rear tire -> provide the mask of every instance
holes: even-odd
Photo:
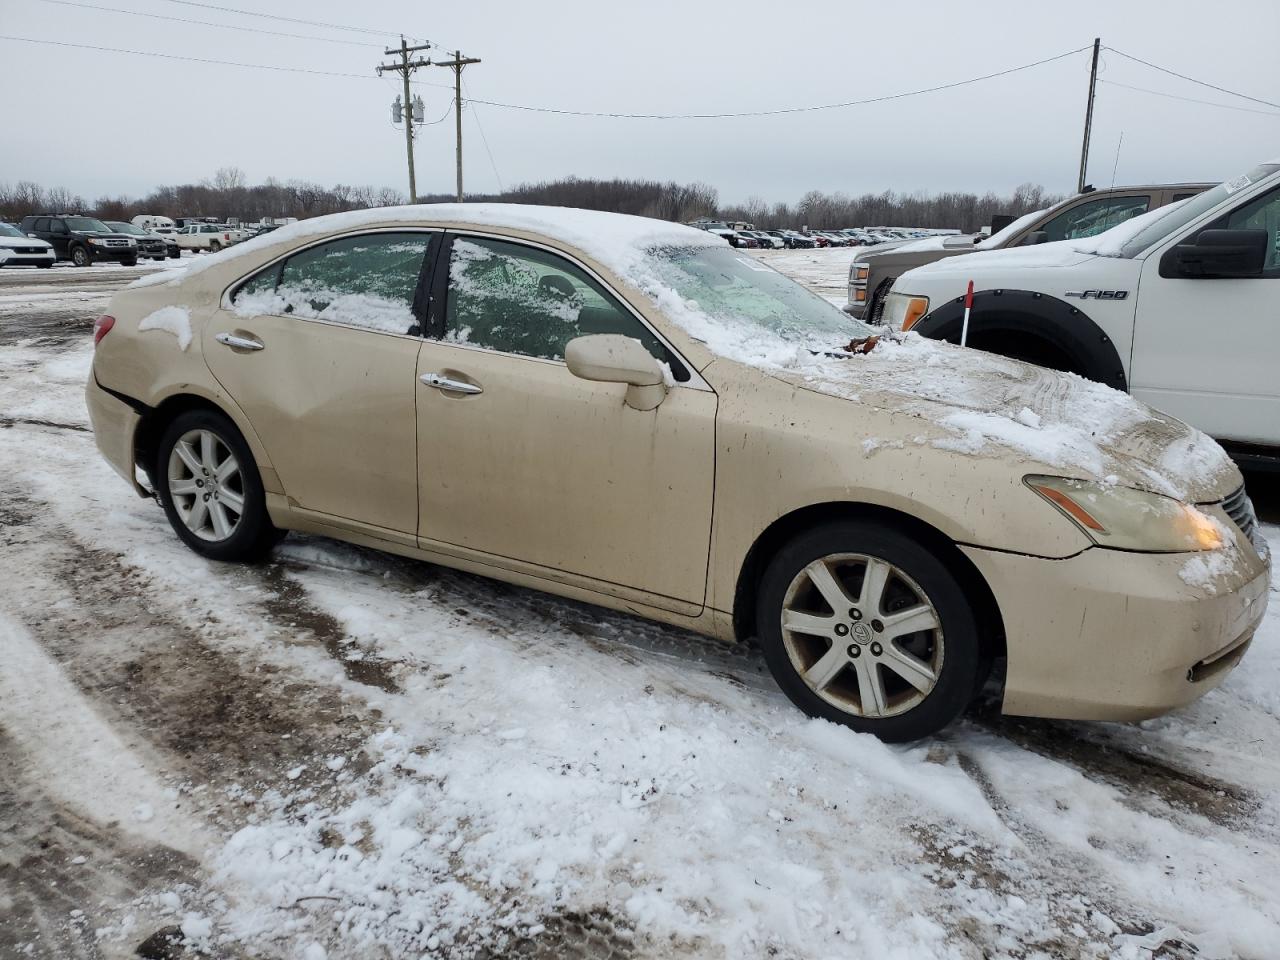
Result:
[[[262,559],[281,536],[267,514],[264,490],[250,449],[231,420],[220,412],[204,409],[185,411],[174,418],[162,432],[151,474],[167,518],[180,539],[195,552],[210,560],[248,562]]]
[[[757,594],[757,631],[765,659],[781,689],[802,711],[890,742],[903,742],[930,736],[954,721],[974,697],[984,663],[974,609],[942,558],[916,540],[883,522],[850,520],[830,523],[799,534],[774,556],[761,577]]]
[[[222,249],[222,244],[218,241],[211,241],[209,248],[210,252],[217,253]]]

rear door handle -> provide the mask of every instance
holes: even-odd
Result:
[[[265,345],[259,340],[249,337],[241,337],[224,331],[215,335],[215,340],[220,343],[231,348],[252,351],[259,351],[264,349]]]
[[[420,376],[420,380],[423,384],[440,390],[471,395],[480,394],[484,391],[481,386],[468,382],[451,379],[433,371]]]

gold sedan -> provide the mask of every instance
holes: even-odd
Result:
[[[182,277],[148,276],[117,295],[98,324],[88,403],[100,451],[140,495],[157,497],[178,536],[202,556],[223,561],[259,559],[288,530],[321,534],[639,614],[735,642],[756,637],[780,686],[803,711],[896,741],[928,736],[955,719],[985,686],[1010,714],[1092,719],[1141,719],[1189,702],[1217,684],[1240,659],[1266,607],[1269,565],[1238,470],[1207,437],[1099,384],[908,335],[884,338],[715,235],[658,221],[585,211],[501,205],[417,205],[307,220],[192,264]]]

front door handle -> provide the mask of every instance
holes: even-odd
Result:
[[[480,394],[484,391],[481,386],[468,382],[451,379],[435,372],[430,372],[421,375],[420,380],[423,384],[440,390],[471,395]]]
[[[250,351],[260,351],[266,346],[260,341],[251,337],[244,337],[225,332],[215,334],[215,341],[232,348]]]

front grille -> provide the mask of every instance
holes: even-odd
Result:
[[[881,324],[887,296],[896,277],[888,277],[880,282],[870,296],[864,314],[864,321],[873,324]]]
[[[13,250],[18,254],[39,254],[44,252],[45,248],[39,247],[17,247]]]
[[[1243,486],[1223,500],[1222,505],[1224,510],[1241,531],[1260,552],[1264,551],[1263,541],[1259,533],[1254,507]]]
[[[128,246],[129,241],[118,239],[108,239],[104,242],[109,246],[120,247]]]

